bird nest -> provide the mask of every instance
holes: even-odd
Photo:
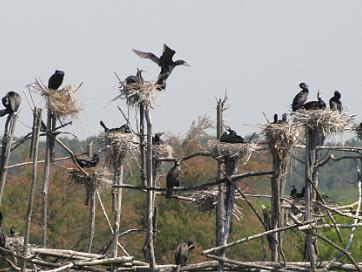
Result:
[[[164,159],[169,159],[173,158],[173,153],[174,153],[173,149],[170,145],[166,144],[161,144],[159,145],[153,145],[152,148],[153,152],[153,156],[155,159],[166,158]]]
[[[132,133],[125,133],[116,131],[114,132],[102,133],[99,138],[102,151],[105,153],[105,160],[108,165],[113,165],[131,157],[133,157],[137,154],[139,145],[139,139],[137,135]]]
[[[6,237],[6,243],[5,248],[6,248],[12,251],[21,252],[23,251],[24,241],[24,237],[16,236],[14,237]]]
[[[306,110],[302,109],[292,113],[294,117],[294,123],[302,124],[308,129],[317,130],[321,131],[323,135],[327,136],[333,134],[340,133],[344,131],[349,123],[351,123],[353,119],[353,115],[348,115],[343,112],[328,110]]]
[[[263,133],[265,137],[269,144],[272,153],[277,154],[281,158],[285,158],[287,154],[290,150],[295,142],[296,142],[298,137],[299,137],[301,132],[298,126],[294,125],[291,125],[287,123],[267,123],[263,128]]]
[[[89,168],[85,169],[85,172],[89,175],[87,175],[83,172],[77,169],[72,169],[69,173],[69,177],[71,182],[77,185],[80,185],[85,186],[86,189],[93,190],[104,188],[112,188],[112,181],[108,178],[110,178],[110,174],[103,169],[101,168],[93,167],[95,168]]]
[[[226,143],[213,140],[209,140],[206,147],[209,152],[211,153],[216,157],[221,157],[219,156],[233,158],[231,157],[239,158],[243,158],[245,159],[244,163],[245,165],[250,158],[253,152],[256,150],[257,144],[253,143]]]
[[[136,107],[142,104],[148,107],[153,107],[157,91],[158,93],[158,85],[153,81],[147,81],[132,83],[126,83],[126,81],[119,81],[119,84],[117,88],[120,92],[120,95],[115,98],[114,100],[118,98],[126,99],[127,105]]]
[[[49,89],[38,81],[33,84],[33,88],[39,92],[42,96],[46,97],[47,105],[50,109],[52,114],[56,117],[61,117],[70,116],[73,118],[77,117],[80,111],[80,106],[76,100],[75,95],[80,86],[76,87],[75,85],[68,85],[63,88],[59,90],[55,90]]]

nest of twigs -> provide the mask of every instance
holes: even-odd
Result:
[[[61,117],[70,116],[73,118],[77,117],[80,111],[80,106],[76,100],[75,95],[80,86],[76,87],[75,85],[68,85],[63,88],[59,90],[55,90],[49,89],[38,81],[33,84],[33,88],[38,91],[39,91],[42,96],[46,97],[47,102],[47,106],[49,107],[51,111],[53,116],[57,117]]]
[[[114,165],[120,163],[120,162],[136,155],[139,149],[139,137],[132,133],[125,133],[116,131],[114,132],[102,133],[99,137],[102,152],[106,153],[105,154],[105,160],[106,164],[110,165]]]
[[[119,86],[118,84],[117,88],[121,94],[113,100],[120,98],[126,100],[127,105],[135,107],[141,104],[145,105],[147,107],[153,107],[158,90],[158,86],[155,81],[145,81],[132,83],[128,83],[125,81],[119,81]]]
[[[352,128],[355,132],[360,140],[362,140],[362,123],[361,123],[357,125],[354,125]]]
[[[161,144],[159,145],[154,145],[152,146],[153,152],[153,157],[156,159],[164,158],[167,159],[172,159],[173,157],[173,153],[174,153],[173,149],[170,145],[166,144]]]
[[[14,237],[6,237],[6,243],[5,247],[10,250],[12,251],[21,252],[23,251],[24,241],[24,237],[16,236]]]
[[[71,182],[77,185],[81,185],[83,186],[88,190],[93,190],[105,188],[112,188],[112,182],[110,179],[110,173],[106,172],[104,169],[96,167],[92,168],[90,168],[84,169],[87,174],[86,174],[78,169],[72,169],[69,173],[69,177]]]
[[[244,164],[249,160],[252,154],[256,149],[257,145],[254,143],[232,143],[234,144],[221,142],[214,140],[209,140],[206,147],[209,152],[211,153],[216,157],[241,158],[245,159]]]
[[[299,127],[295,125],[291,125],[287,123],[267,123],[263,128],[263,133],[270,147],[272,153],[277,155],[280,158],[285,158],[288,153],[296,142],[301,132]]]
[[[292,113],[294,117],[294,123],[303,124],[307,129],[314,130],[318,130],[325,136],[327,136],[343,132],[346,128],[353,120],[353,115],[349,115],[343,112],[328,110],[306,110],[302,109]]]

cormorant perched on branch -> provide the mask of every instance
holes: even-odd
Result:
[[[59,70],[55,70],[55,73],[49,78],[48,85],[48,89],[58,90],[58,89],[61,85],[63,81],[64,76],[64,72]]]
[[[226,130],[230,133],[228,133],[225,131],[220,138],[220,142],[231,143],[245,143],[244,138],[238,135],[237,135],[236,131],[233,130],[229,127],[226,128]]]
[[[99,156],[95,153],[94,153],[92,158],[91,160],[81,159],[76,158],[77,163],[78,163],[81,168],[88,168],[95,167],[99,162]]]
[[[165,44],[164,45],[163,54],[162,54],[159,59],[157,56],[150,52],[145,52],[134,49],[133,48],[133,52],[142,58],[150,59],[161,67],[161,70],[156,83],[160,86],[160,90],[165,89],[166,83],[167,78],[168,78],[175,67],[179,65],[190,66],[183,60],[179,60],[173,61],[172,59],[176,51],[175,51],[170,48]]]
[[[175,165],[170,169],[166,177],[166,188],[167,186],[166,198],[170,198],[172,196],[173,188],[176,187],[180,186],[179,178],[181,173],[181,166],[180,161],[175,161]]]
[[[300,83],[300,85],[299,85],[302,90],[294,97],[292,104],[292,111],[296,111],[296,110],[300,109],[307,100],[309,92],[308,85],[304,83]]]
[[[128,76],[125,80],[126,83],[129,84],[135,83],[139,83],[144,81],[142,75],[143,70],[141,70],[137,68],[137,72],[135,76],[134,75]]]
[[[0,110],[0,117],[5,116],[3,115],[15,113],[19,109],[21,102],[21,97],[18,93],[11,91],[10,90],[2,99],[2,103],[5,108],[5,109]]]
[[[0,247],[1,247],[5,248],[6,240],[4,232],[2,225],[3,216],[1,211],[0,213]]]
[[[338,110],[340,112],[344,111],[343,110],[342,102],[339,100],[341,99],[341,95],[339,91],[335,91],[334,94],[334,95],[329,101],[329,105],[331,110]]]
[[[322,110],[326,109],[326,104],[322,99],[320,92],[318,90],[317,95],[318,101],[311,101],[304,104],[303,108],[306,110],[317,110],[322,109]]]
[[[177,266],[176,271],[177,272],[179,272],[182,266],[186,265],[187,259],[187,255],[189,251],[195,248],[194,242],[193,241],[189,241],[187,242],[183,242],[178,245],[175,251],[175,262]]]
[[[100,125],[103,127],[105,132],[107,133],[112,132],[116,132],[131,133],[131,130],[128,124],[125,124],[118,128],[109,128],[105,125],[103,121],[100,121]]]
[[[155,145],[159,145],[164,144],[164,142],[161,138],[161,136],[165,133],[163,132],[157,132],[159,133],[155,133],[155,134],[152,138],[152,144]]]

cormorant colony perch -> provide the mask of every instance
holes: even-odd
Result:
[[[9,92],[1,99],[5,109],[0,110],[0,116],[7,116],[1,151],[0,177],[0,204],[5,186],[9,158],[12,147],[31,139],[31,149],[33,169],[32,184],[29,199],[25,235],[21,236],[13,231],[7,236],[2,224],[3,216],[0,211],[0,247],[1,257],[12,269],[26,271],[61,271],[70,269],[98,271],[169,271],[233,270],[242,271],[306,271],[319,269],[334,270],[361,271],[362,264],[356,262],[349,252],[355,227],[359,227],[362,194],[360,190],[357,208],[353,210],[354,224],[339,224],[333,214],[350,216],[336,204],[326,202],[326,196],[319,191],[318,166],[328,160],[321,161],[318,150],[326,149],[361,152],[356,148],[323,146],[325,139],[332,134],[342,133],[352,125],[353,117],[342,110],[341,93],[337,90],[329,101],[329,110],[318,91],[316,101],[308,101],[309,87],[306,83],[300,83],[301,90],[292,101],[290,119],[285,112],[280,120],[276,113],[272,122],[262,125],[263,140],[245,139],[224,123],[223,113],[226,109],[226,97],[217,101],[217,139],[209,141],[200,152],[181,157],[175,157],[172,147],[161,138],[164,133],[152,133],[151,111],[159,91],[165,90],[167,79],[176,66],[188,64],[182,60],[173,61],[174,51],[165,44],[163,52],[159,58],[152,53],[132,50],[140,57],[152,60],[162,68],[155,81],[145,81],[142,76],[142,70],[138,69],[136,75],[127,76],[125,80],[118,79],[118,90],[120,94],[113,100],[122,99],[139,114],[137,130],[133,129],[128,119],[121,127],[110,128],[101,120],[100,124],[104,131],[99,135],[100,149],[99,154],[89,146],[86,154],[76,154],[57,137],[61,132],[61,128],[71,124],[70,122],[56,126],[56,121],[60,118],[72,119],[79,114],[80,108],[75,97],[78,87],[67,85],[61,89],[65,72],[57,70],[49,79],[47,87],[38,79],[31,85],[29,95],[36,92],[45,98],[48,118],[46,123],[41,120],[41,108],[32,108],[34,115],[33,131],[17,143],[12,143],[14,128],[22,97],[15,92]],[[88,241],[86,252],[79,252],[66,249],[47,249],[47,202],[49,171],[53,149],[55,142],[69,154],[75,166],[69,172],[69,180],[73,183],[84,187],[86,192],[86,203],[89,207],[89,218]],[[173,198],[195,204],[200,212],[216,211],[216,246],[201,253],[211,260],[188,265],[187,256],[198,241],[181,242],[175,250],[175,264],[159,265],[155,261],[156,214],[155,197]],[[147,229],[144,249],[145,261],[139,261],[128,255],[119,240],[119,236],[123,188],[147,191],[146,223]],[[112,195],[113,226],[102,204],[101,206],[113,236],[110,254],[92,254],[92,243],[95,232],[95,197],[102,203],[98,191],[103,188],[109,188]],[[46,136],[44,175],[42,182],[41,220],[42,246],[28,244],[32,215],[39,139],[40,131]],[[198,156],[212,157],[218,165],[218,176],[216,180],[198,185],[186,187],[182,183],[181,167],[188,167],[183,162]],[[239,186],[238,181],[249,177],[268,175],[271,179],[270,210],[263,208],[263,219],[246,194]],[[265,236],[268,238],[272,261],[244,262],[227,258],[227,248]],[[243,219],[242,209],[236,205],[235,199],[243,199],[257,216],[265,231],[233,241],[229,240],[233,217],[239,220]],[[300,191],[293,185],[290,195],[284,190],[291,156],[297,147],[305,151],[305,185]],[[293,262],[286,260],[283,251],[284,232],[291,229],[304,232],[307,261]],[[239,160],[247,164],[251,156],[267,148],[272,156],[272,169],[238,173]],[[341,262],[336,258],[328,262],[317,262],[317,239],[336,249],[349,259],[349,263]],[[340,228],[352,228],[348,247],[342,248],[315,230],[334,228],[340,238]],[[140,162],[141,185],[124,184],[123,166],[132,158]],[[172,161],[174,165],[166,175],[166,187],[160,186],[157,181],[161,164]],[[351,126],[361,138],[362,124]],[[320,219],[321,215],[329,217],[331,223],[327,224]],[[52,262],[46,256],[56,257]],[[358,185],[361,191],[361,178]]]

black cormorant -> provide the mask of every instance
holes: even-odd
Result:
[[[273,122],[271,123],[275,124],[278,123],[278,114],[274,114],[273,118]]]
[[[326,109],[326,104],[322,99],[320,92],[318,90],[317,95],[318,101],[310,101],[304,104],[303,108],[306,110],[317,110],[322,109],[322,110]]]
[[[294,97],[292,104],[292,111],[296,111],[296,110],[300,109],[307,100],[309,92],[308,87],[309,87],[308,85],[304,83],[300,83],[300,85],[299,85],[302,90]]]
[[[63,81],[64,76],[64,72],[59,70],[55,70],[55,72],[49,79],[48,84],[48,88],[50,89],[57,90],[61,85]]]
[[[188,252],[193,249],[195,248],[194,242],[193,241],[189,241],[187,242],[183,242],[178,245],[175,251],[175,262],[177,266],[176,271],[177,272],[179,272],[182,266],[186,265]]]
[[[104,132],[108,133],[111,132],[116,132],[131,133],[131,130],[128,124],[125,124],[118,128],[108,128],[103,121],[100,121],[100,125],[104,128]]]
[[[299,198],[304,198],[305,194],[305,187],[303,187],[300,193],[297,193],[296,197]]]
[[[163,132],[157,132],[159,133],[155,133],[155,134],[152,138],[152,144],[155,145],[160,145],[164,144],[164,142],[161,138],[161,136],[165,133]]]
[[[238,135],[237,135],[236,131],[233,130],[229,127],[228,127],[225,129],[229,132],[228,133],[225,131],[220,138],[220,142],[231,143],[245,143],[244,138]]]
[[[2,99],[2,103],[5,108],[5,109],[0,110],[0,117],[5,116],[3,115],[15,113],[19,109],[21,102],[21,97],[18,93],[11,91],[10,90]]]
[[[80,159],[76,157],[76,160],[78,164],[81,168],[88,168],[95,167],[99,162],[99,157],[95,152],[91,160],[81,159]]]
[[[1,211],[0,213],[0,247],[1,247],[5,248],[6,240],[2,224],[3,216]]]
[[[17,234],[14,226],[11,226],[10,231],[9,235],[10,233],[10,237],[15,237],[16,235]]]
[[[341,99],[341,95],[339,91],[335,91],[334,94],[334,95],[329,101],[329,105],[331,110],[338,110],[340,112],[344,111],[343,110],[342,102],[339,100]]]
[[[181,166],[180,161],[175,161],[175,165],[170,169],[166,177],[166,188],[167,186],[166,198],[170,198],[172,195],[173,189],[174,187],[178,187],[180,184],[179,179],[181,172]]]
[[[141,70],[137,68],[137,72],[136,75],[128,76],[125,80],[126,83],[129,84],[135,83],[139,83],[144,81],[142,75],[143,70]]]
[[[134,49],[133,48],[133,52],[142,58],[150,59],[161,67],[161,71],[160,72],[156,84],[160,85],[160,89],[165,89],[166,83],[167,78],[168,78],[175,67],[179,65],[190,66],[183,60],[179,60],[173,61],[172,59],[176,51],[175,51],[170,48],[165,44],[164,45],[163,54],[162,54],[159,59],[157,56],[150,52],[144,52]]]
[[[295,198],[297,195],[297,190],[295,185],[291,185],[292,191],[291,189],[290,196],[290,197]]]
[[[280,122],[283,123],[288,123],[288,120],[287,113],[283,113],[282,116],[282,118]]]

